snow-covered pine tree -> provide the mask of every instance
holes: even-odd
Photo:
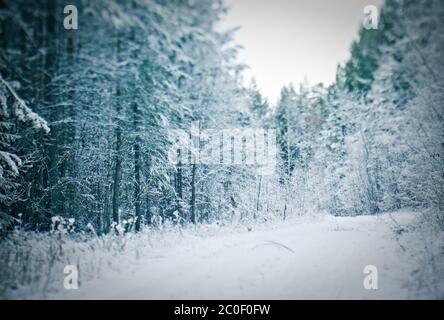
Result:
[[[17,83],[8,83],[0,74],[0,232],[9,227],[20,212],[15,213],[10,211],[11,206],[21,200],[21,191],[18,184],[18,177],[26,160],[26,166],[32,166],[32,160],[24,150],[20,150],[17,146],[18,140],[23,137],[21,135],[26,131],[20,132],[19,128],[23,130],[28,127],[47,134],[50,130],[45,120],[31,110],[17,94],[13,88],[13,84],[20,85]]]

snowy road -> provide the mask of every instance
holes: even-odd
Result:
[[[112,274],[82,284],[78,290],[62,291],[55,298],[76,299],[254,299],[343,299],[409,298],[409,293],[406,284],[413,267],[407,256],[401,249],[394,236],[391,219],[385,215],[378,217],[370,216],[339,218],[329,217],[321,221],[310,223],[288,223],[269,230],[222,235],[202,239],[198,238],[186,239],[179,245],[152,250],[142,259],[117,276]],[[378,268],[379,290],[366,290],[363,285],[364,275],[363,270],[366,265],[373,265]],[[400,223],[408,224],[414,217],[410,214],[395,216]]]

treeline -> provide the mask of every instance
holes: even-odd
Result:
[[[298,196],[304,210],[317,212],[322,211],[340,215],[375,214],[404,208],[431,209],[443,227],[444,147],[443,133],[444,69],[444,5],[442,1],[432,0],[421,2],[397,0],[386,0],[381,12],[378,29],[361,29],[358,40],[351,45],[351,57],[345,64],[338,66],[335,85],[327,87],[320,85],[312,86],[302,85],[297,91],[291,86],[283,88],[273,121],[279,130],[278,140],[290,190]]]
[[[131,0],[70,1],[79,10],[79,30],[67,30],[63,28],[64,1],[2,0],[0,4],[1,44],[0,67],[1,76],[0,163],[0,211],[3,230],[18,223],[29,230],[48,230],[56,217],[74,218],[77,230],[91,225],[97,233],[140,230],[143,226],[171,221],[175,223],[281,218],[291,215],[324,212],[340,215],[373,214],[409,207],[433,210],[442,224],[443,178],[444,24],[444,6],[440,0],[428,0],[426,4],[412,1],[387,0],[382,9],[378,30],[360,30],[359,39],[352,44],[350,60],[337,68],[336,82],[330,86],[304,84],[295,89],[291,84],[283,88],[277,106],[270,107],[254,83],[247,89],[240,83],[243,66],[236,63],[237,46],[231,42],[234,30],[222,32],[215,26],[228,10],[220,0],[193,1]],[[278,164],[275,174],[264,176],[248,166],[171,162],[167,155],[177,137],[171,134],[176,129],[190,130],[192,123],[197,123],[201,129],[260,128],[277,130]]]
[[[237,49],[231,42],[232,31],[218,32],[214,26],[227,11],[222,1],[168,1],[156,0],[70,1],[78,10],[78,30],[66,30],[63,23],[65,2],[56,0],[34,1],[1,1],[1,48],[0,71],[5,83],[15,84],[16,94],[49,124],[50,131],[33,130],[32,126],[18,123],[13,98],[4,99],[2,106],[12,112],[2,113],[2,149],[18,158],[2,159],[2,178],[13,181],[8,186],[2,183],[1,211],[3,228],[18,222],[27,229],[44,230],[50,228],[52,217],[74,218],[78,226],[93,225],[98,234],[112,230],[139,230],[141,226],[168,220],[185,223],[211,220],[229,217],[249,206],[239,194],[245,184],[254,184],[257,178],[238,168],[173,164],[168,160],[168,152],[175,137],[171,136],[171,129],[189,130],[192,122],[207,128],[245,127],[256,121],[249,108],[252,95],[240,85],[240,72],[243,67],[234,62]],[[7,165],[7,160],[20,169],[20,175]]]

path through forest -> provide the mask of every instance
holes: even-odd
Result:
[[[254,231],[237,234],[220,235],[204,239],[189,239],[176,246],[152,250],[136,265],[129,266],[126,273],[117,275],[111,274],[82,284],[78,290],[59,292],[54,298],[107,299],[255,299],[334,298],[370,299],[381,298],[409,298],[407,282],[414,268],[412,261],[396,240],[392,219],[387,215],[377,216],[343,217],[328,217],[320,221],[309,223],[289,223],[270,230]],[[375,265],[378,269],[378,290],[366,290],[363,285],[364,275],[363,270],[366,265]],[[413,214],[405,213],[394,216],[399,224],[411,224],[415,218]]]

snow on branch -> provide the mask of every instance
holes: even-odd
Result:
[[[2,88],[1,87],[0,92],[8,91],[14,99],[14,104],[13,102],[12,110],[14,114],[20,122],[26,123],[27,122],[31,122],[34,128],[39,130],[43,130],[46,134],[49,133],[50,129],[46,121],[36,113],[31,110],[24,102],[22,99],[20,99],[12,87],[5,81],[0,74],[0,80]],[[2,102],[3,106],[2,107],[6,109],[6,98],[2,96]]]

